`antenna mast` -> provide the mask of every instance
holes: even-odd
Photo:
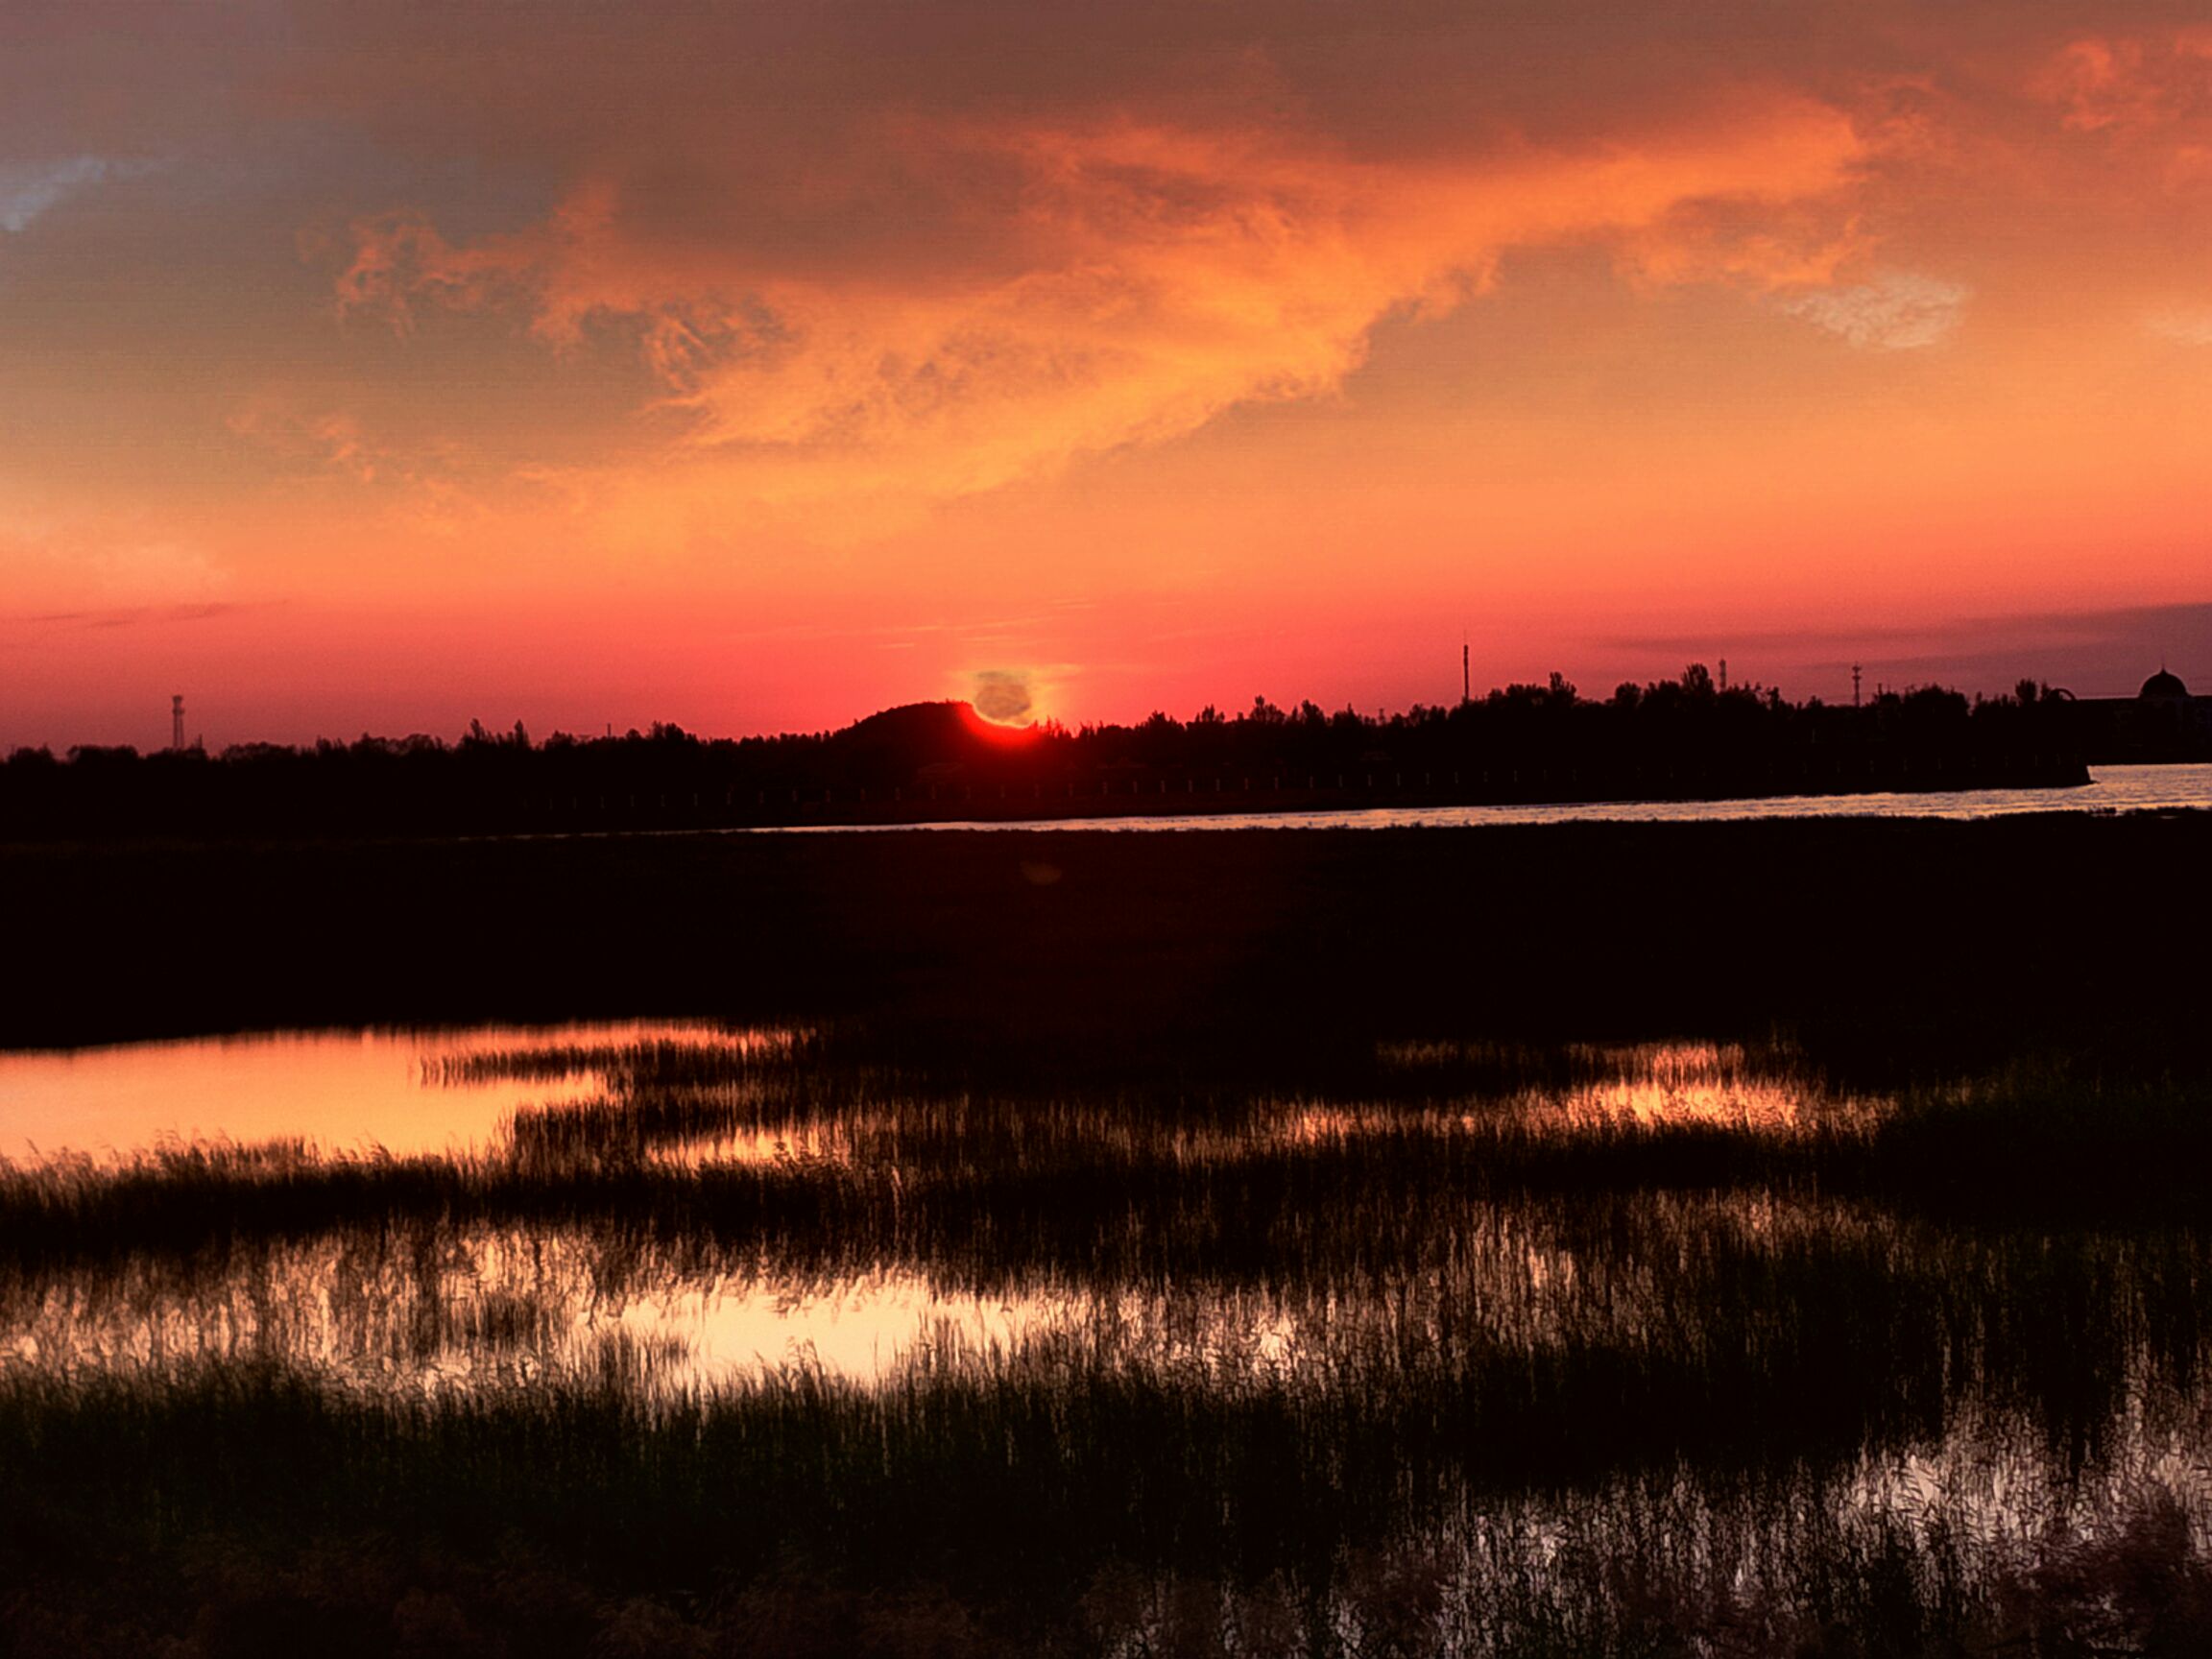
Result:
[[[172,696],[172,749],[180,753],[184,747],[184,721],[183,699],[180,693]]]

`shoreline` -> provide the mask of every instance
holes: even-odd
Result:
[[[1818,785],[1790,788],[1774,777],[1740,777],[1677,790],[1653,788],[1642,774],[1578,789],[1572,772],[1560,791],[1551,771],[1535,770],[1525,786],[1518,771],[1493,784],[1485,773],[1479,785],[1439,781],[1409,784],[1400,777],[1298,787],[1236,775],[1130,778],[1120,784],[970,784],[930,786],[926,800],[896,789],[888,801],[866,790],[793,789],[782,803],[761,790],[749,813],[692,806],[707,816],[665,828],[708,830],[851,829],[926,827],[941,824],[1048,825],[1067,820],[1146,818],[1201,819],[1227,816],[1657,805],[1693,805],[1763,801],[1844,799],[1874,795],[1932,795],[2089,788],[2095,781],[2086,765],[1973,770],[1964,780],[1939,763],[1915,775],[1909,765]],[[588,807],[547,800],[542,818],[608,821],[624,812],[634,817],[684,811],[662,801],[657,807]],[[540,829],[510,833],[561,833]]]

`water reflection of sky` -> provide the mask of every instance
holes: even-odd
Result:
[[[791,1050],[798,1034],[688,1022],[621,1022],[535,1027],[291,1032],[123,1045],[73,1050],[0,1052],[0,1157],[23,1161],[68,1154],[127,1155],[172,1142],[300,1141],[322,1152],[387,1151],[397,1156],[492,1151],[502,1145],[518,1113],[541,1125],[565,1108],[597,1119],[588,1132],[619,1131],[632,1094],[652,1088],[651,1061],[671,1059],[687,1070],[693,1098],[722,1100],[732,1112],[649,1144],[648,1155],[669,1165],[849,1157],[855,1143],[895,1151],[900,1140],[900,1116],[883,1101],[846,1100],[817,1115],[759,1123],[744,1121],[738,1097],[748,1062]],[[1314,1143],[1381,1131],[1440,1133],[1495,1122],[1503,1109],[1529,1127],[1570,1130],[1603,1122],[1723,1125],[1783,1132],[1878,1108],[1827,1094],[1815,1081],[1732,1045],[1681,1042],[1568,1047],[1573,1079],[1479,1100],[1469,1112],[1446,1102],[1413,1114],[1402,1104],[1286,1101],[1229,1129],[1144,1130],[1199,1155],[1221,1156],[1240,1145]],[[1379,1055],[1386,1070],[1416,1076],[1483,1059],[1459,1044],[1399,1043]],[[1133,1143],[1134,1128],[1100,1120],[1084,1126],[1123,1152]]]
[[[764,1274],[734,1263],[702,1272],[661,1266],[632,1278],[588,1236],[558,1231],[463,1229],[404,1240],[345,1233],[278,1247],[222,1275],[180,1274],[154,1263],[132,1263],[101,1282],[56,1283],[10,1309],[0,1334],[0,1363],[75,1377],[276,1359],[342,1387],[395,1393],[587,1378],[618,1361],[644,1393],[664,1396],[725,1388],[790,1368],[869,1384],[926,1351],[971,1358],[1012,1351],[1058,1320],[1088,1317],[1089,1298],[1065,1288],[989,1297],[938,1286],[919,1272],[887,1267],[820,1278]]]
[[[1541,1352],[1571,1329],[1588,1338],[1596,1308],[1613,1337],[1627,1342],[1670,1292],[1648,1263],[1596,1256],[1555,1238],[1541,1221],[1508,1207],[1483,1206],[1457,1227],[1448,1274],[1402,1284],[1315,1282],[1263,1286],[1200,1279],[1159,1287],[1103,1284],[1046,1273],[981,1291],[917,1265],[883,1262],[821,1272],[743,1251],[662,1252],[568,1226],[354,1228],[232,1252],[215,1270],[143,1258],[106,1265],[96,1276],[59,1275],[0,1299],[0,1364],[77,1377],[275,1359],[341,1386],[394,1393],[590,1377],[618,1361],[641,1395],[666,1398],[744,1386],[790,1370],[866,1386],[885,1383],[911,1367],[963,1374],[1067,1364],[1141,1376],[1205,1377],[1217,1386],[1325,1386],[1368,1357],[1409,1341],[1439,1352],[1470,1339]],[[1765,1232],[1777,1245],[1811,1222],[1776,1233],[1761,1198],[1706,1215],[1702,1224]]]
[[[1786,1131],[1833,1113],[1839,1104],[1778,1058],[1705,1042],[1575,1046],[1552,1052],[1553,1080],[1504,1086],[1527,1056],[1451,1044],[1397,1043],[1378,1054],[1382,1074],[1439,1083],[1439,1093],[1407,1100],[1254,1100],[1248,1113],[1216,1121],[1163,1123],[1091,1106],[902,1105],[865,1090],[807,1091],[800,1111],[763,1111],[761,1079],[806,1073],[815,1059],[795,1032],[632,1021],[533,1028],[298,1033],[0,1055],[0,1094],[10,1143],[51,1156],[69,1149],[125,1157],[179,1138],[306,1142],[310,1156],[381,1147],[397,1156],[467,1156],[486,1169],[551,1142],[579,1164],[637,1154],[672,1173],[775,1160],[799,1180],[977,1159],[1077,1161],[1105,1171],[1154,1157],[1202,1165],[1311,1152],[1374,1135],[1440,1139],[1484,1134],[1503,1118],[1541,1131],[1680,1122]],[[658,1391],[717,1390],[791,1365],[866,1384],[913,1363],[990,1365],[1055,1344],[1125,1365],[1286,1375],[1336,1366],[1371,1310],[1345,1286],[1203,1286],[1159,1295],[1051,1276],[982,1291],[893,1260],[805,1270],[719,1243],[685,1250],[559,1220],[510,1226],[363,1220],[358,1214],[317,1237],[265,1241],[211,1274],[151,1256],[24,1287],[0,1314],[0,1354],[21,1366],[103,1370],[279,1357],[339,1382],[402,1389],[591,1374],[615,1362]],[[1648,1305],[1658,1290],[1645,1263],[1578,1253],[1513,1206],[1474,1204],[1448,1221],[1456,1275],[1494,1338],[1541,1346],[1593,1292],[1622,1310]],[[1455,1317],[1433,1284],[1398,1298],[1396,1327],[1438,1343]],[[1740,1194],[1701,1222],[1771,1238],[1773,1206],[1765,1195]]]
[[[1755,819],[1857,817],[1973,819],[2041,812],[2108,812],[2212,808],[2212,763],[2092,766],[2086,786],[1785,796],[1698,801],[1645,801],[1402,807],[1347,807],[1297,812],[1207,812],[1157,815],[1134,813],[1082,818],[963,820],[900,825],[811,825],[731,830],[735,834],[832,833],[1006,829],[1028,821],[1064,830],[1169,831],[1189,830],[1459,828],[1588,822],[1712,822]]]
[[[445,1063],[524,1046],[547,1052],[669,1042],[743,1050],[772,1040],[775,1034],[725,1030],[706,1022],[630,1022],[552,1027],[285,1032],[57,1050],[0,1052],[0,1158],[130,1153],[170,1140],[251,1142],[298,1137],[326,1151],[380,1147],[397,1155],[486,1147],[518,1107],[600,1092],[606,1079],[589,1064],[520,1079]]]

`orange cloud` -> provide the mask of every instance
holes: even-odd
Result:
[[[564,349],[619,338],[653,369],[683,425],[680,444],[732,493],[776,503],[874,493],[939,498],[974,493],[1053,469],[1075,456],[1182,437],[1237,405],[1328,394],[1363,362],[1372,329],[1388,315],[1446,313],[1489,284],[1500,253],[1514,247],[1613,238],[1647,280],[1736,279],[1763,287],[1825,280],[1860,239],[1802,209],[1847,187],[1866,146],[1844,114],[1815,102],[1774,98],[1705,129],[1584,151],[1524,149],[1464,164],[1377,165],[1263,132],[1201,131],[1128,121],[1088,126],[911,125],[899,134],[917,191],[942,205],[931,237],[975,239],[956,259],[932,245],[910,275],[895,256],[834,274],[777,267],[735,231],[719,240],[639,207],[612,180],[580,186],[541,227],[457,247],[418,215],[394,214],[355,224],[353,258],[337,282],[341,306],[407,322],[413,305],[519,306],[537,335]]]
[[[2071,42],[2054,57],[2032,83],[2032,92],[2063,108],[2063,126],[2081,132],[2137,133],[2212,117],[2212,28],[2182,29],[2166,37],[2086,37]]]

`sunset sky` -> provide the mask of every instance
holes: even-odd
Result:
[[[589,732],[669,720],[712,734],[825,727],[1010,674],[1068,722],[1306,698],[1371,709],[1456,697],[1464,630],[1478,687],[1560,669],[1590,694],[1725,657],[1731,677],[1844,700],[1850,677],[1999,690],[2025,675],[2111,695],[2164,662],[2212,691],[2212,30],[2171,4],[1541,0],[1137,0],[1084,7],[1022,0],[7,0],[0,24],[0,743],[166,742],[172,691],[208,744],[512,725]]]

